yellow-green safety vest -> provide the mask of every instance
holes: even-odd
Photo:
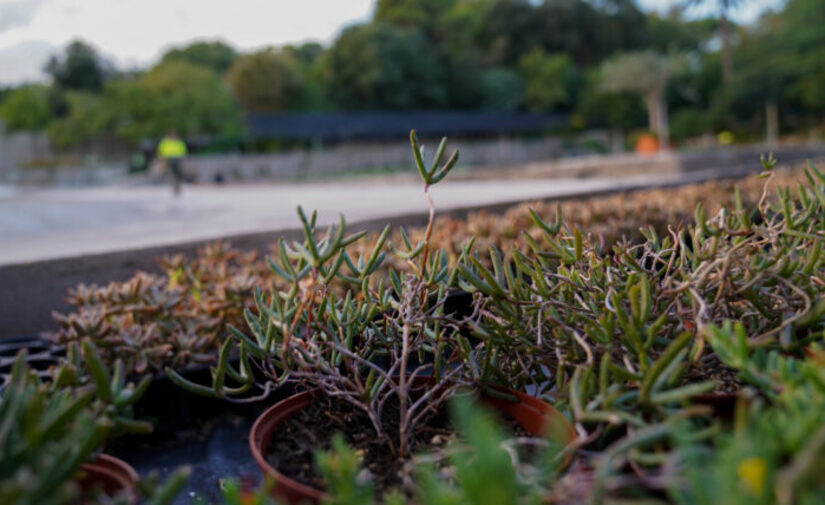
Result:
[[[160,158],[168,159],[171,158],[180,158],[187,155],[187,150],[186,145],[182,140],[173,138],[163,138],[158,146],[157,153]]]

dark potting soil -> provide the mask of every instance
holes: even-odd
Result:
[[[379,497],[392,488],[411,490],[407,484],[410,472],[405,472],[405,461],[394,457],[386,440],[378,437],[372,424],[365,412],[347,402],[326,397],[320,397],[282,422],[272,436],[267,457],[269,463],[281,473],[298,482],[319,489],[325,489],[325,483],[315,469],[315,453],[330,450],[333,437],[338,433],[342,434],[348,445],[362,455],[361,462],[376,490]],[[441,408],[418,424],[411,440],[410,454],[432,453],[445,449],[450,441],[456,439],[456,434],[450,423],[446,408]],[[384,431],[390,436],[397,435],[399,411],[398,404],[387,402],[384,408]],[[521,428],[511,421],[506,423],[506,429],[517,436],[530,436]]]
[[[726,365],[722,362],[712,353],[701,358],[699,362],[687,369],[682,378],[682,384],[690,384],[710,380],[716,381],[716,386],[710,393],[736,393],[742,388],[743,384],[736,370]]]

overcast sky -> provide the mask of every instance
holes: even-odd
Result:
[[[374,0],[0,0],[0,85],[43,79],[42,68],[48,57],[74,38],[81,38],[91,43],[121,69],[135,68],[149,65],[171,46],[181,45],[196,39],[220,39],[242,50],[287,43],[314,40],[327,44],[346,25],[368,19],[374,7]],[[738,22],[751,22],[764,8],[780,6],[784,0],[749,0],[733,16]],[[646,9],[666,10],[677,0],[637,0]],[[690,13],[697,16],[709,12],[706,8],[696,7]]]

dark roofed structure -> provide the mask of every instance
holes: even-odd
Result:
[[[566,116],[554,114],[473,112],[400,112],[396,113],[355,113],[251,115],[246,118],[252,136],[258,138],[273,138],[289,140],[321,140],[325,141],[391,139],[402,138],[415,128],[421,136],[495,136],[505,134],[516,134],[539,133],[549,130],[565,127],[569,121]]]

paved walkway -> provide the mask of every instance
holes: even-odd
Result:
[[[427,208],[421,185],[405,181],[359,182],[273,185],[186,186],[180,198],[174,199],[169,187],[114,187],[71,189],[37,189],[0,187],[0,265],[173,244],[252,233],[296,228],[299,223],[294,209],[300,204],[307,210],[317,209],[321,225],[336,221],[342,212],[349,222],[413,214],[425,213]],[[601,178],[582,179],[500,180],[445,182],[431,189],[438,210],[491,205],[495,204],[674,182],[679,178],[671,175],[626,177],[621,179]]]

